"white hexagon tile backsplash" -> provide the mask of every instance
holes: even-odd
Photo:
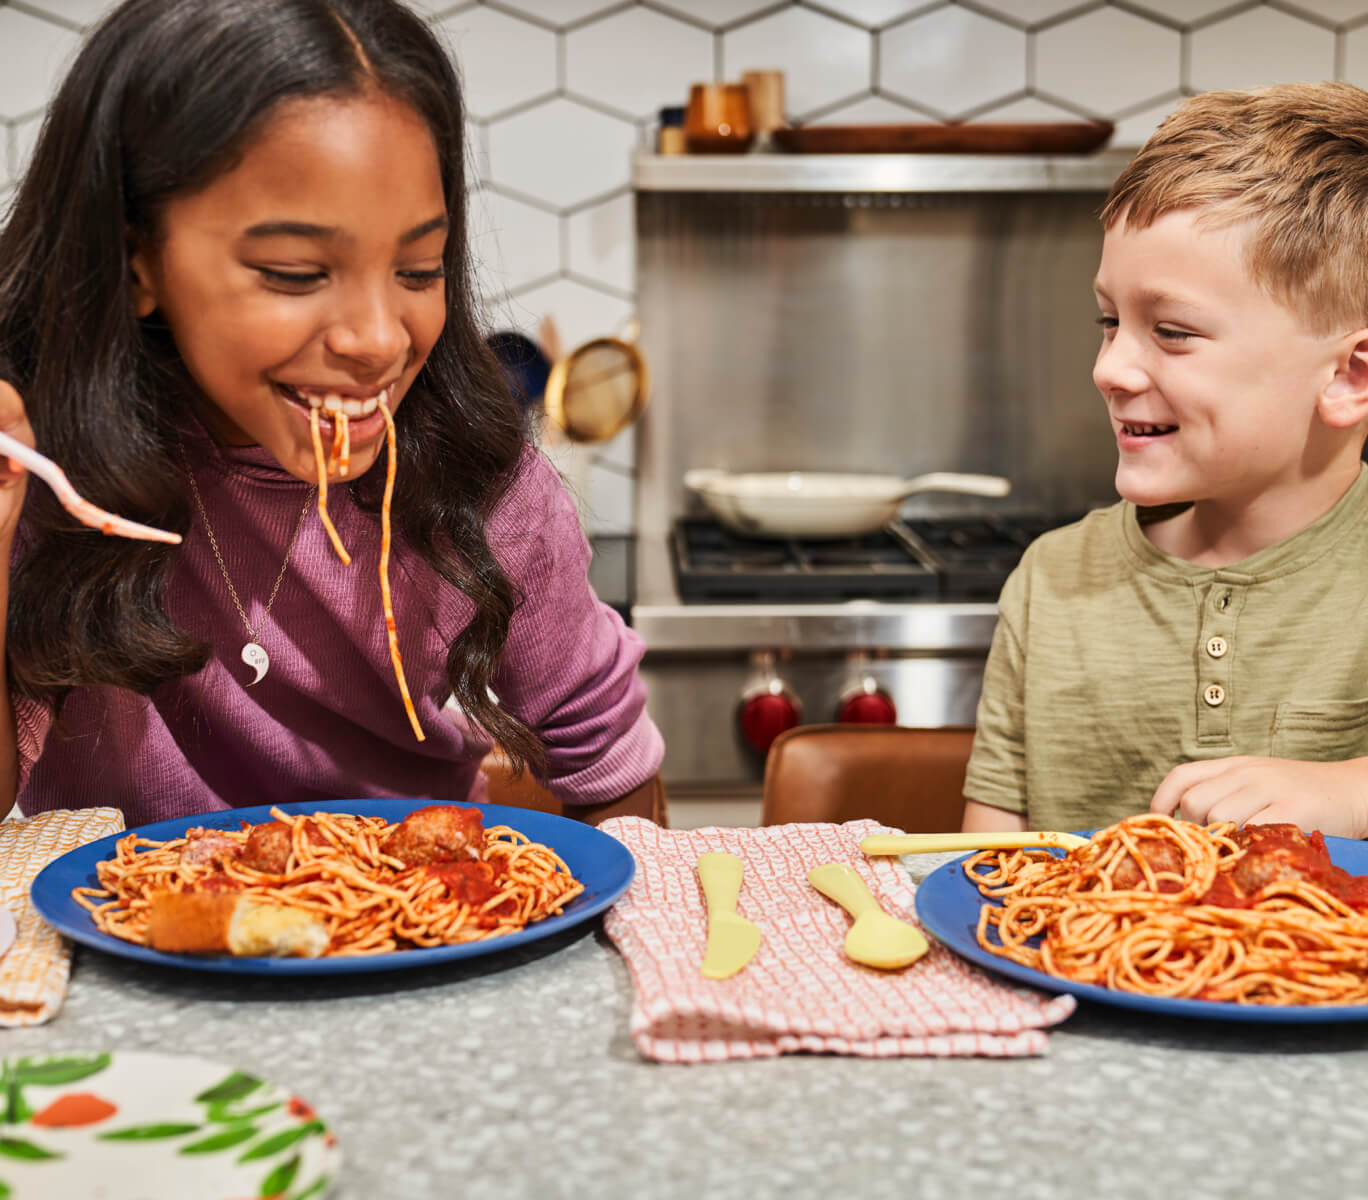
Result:
[[[1368,86],[1368,0],[487,0],[409,0],[438,29],[456,60],[466,86],[477,188],[471,207],[471,231],[491,328],[536,329],[551,316],[565,344],[619,331],[632,314],[635,278],[630,155],[652,141],[660,107],[684,104],[692,81],[737,79],[745,69],[784,70],[790,120],[847,124],[942,120],[1053,120],[1103,116],[1117,123],[1113,146],[1138,146],[1181,97],[1203,89],[1301,79],[1342,78]],[[0,207],[27,163],[48,98],[85,29],[110,7],[107,0],[0,0]],[[600,533],[631,530],[631,433],[565,467],[578,480],[587,527]]]
[[[946,6],[902,22],[876,35],[881,53],[878,80],[881,89],[917,105],[943,119],[961,120],[1025,94],[1028,81],[1026,49],[1028,33],[998,18],[985,16],[960,6]],[[982,62],[982,69],[966,69],[967,63]]]

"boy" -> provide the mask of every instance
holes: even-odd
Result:
[[[1117,504],[1037,539],[1004,587],[978,713],[976,739],[966,781],[965,830],[1097,828],[1148,808],[1199,822],[1288,822],[1334,834],[1368,837],[1368,476],[1359,463],[1368,423],[1368,93],[1346,84],[1297,85],[1197,95],[1169,117],[1118,178],[1101,213],[1105,241],[1095,285],[1103,337],[1093,373],[1118,441]]]

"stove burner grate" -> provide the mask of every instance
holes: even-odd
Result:
[[[942,599],[996,601],[1002,586],[1029,544],[1043,532],[1075,520],[1079,514],[1051,516],[1040,514],[1014,514],[1001,516],[973,516],[912,519],[900,524],[926,560],[936,569],[941,581]]]
[[[851,539],[768,539],[739,536],[708,518],[683,518],[674,523],[671,538],[677,585],[681,598],[688,602],[737,603],[788,602],[836,602],[854,599],[936,599],[939,584],[934,570],[919,558],[914,548],[887,530]]]
[[[1029,543],[1041,533],[1075,519],[1079,515],[1014,514],[998,516],[964,515],[896,521],[872,535],[840,540],[752,538],[733,533],[710,518],[680,518],[670,532],[678,595],[686,602],[733,603],[834,602],[865,598],[883,600],[996,600],[1002,585]]]

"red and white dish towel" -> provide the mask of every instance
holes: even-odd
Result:
[[[842,946],[851,918],[805,882],[808,870],[823,863],[842,862],[856,868],[887,912],[914,921],[914,887],[896,858],[869,858],[858,849],[862,837],[892,831],[871,819],[837,824],[809,823],[750,828],[665,829],[641,817],[606,820],[600,827],[630,848],[638,868],[630,889],[606,915],[605,930],[625,958],[635,991],[629,1030],[640,1053],[654,1060],[684,1063],[763,1057],[805,1051],[876,1057],[973,1055],[1003,1057],[1046,1053],[1045,1028],[1069,1017],[1077,1003],[1071,995],[1050,996],[999,982],[933,941],[930,953],[910,968],[889,972],[861,966],[844,957]],[[737,910],[760,927],[764,940],[751,964],[727,980],[708,980],[699,973],[706,942],[706,910],[695,870],[699,853],[726,851],[741,857],[745,871]]]

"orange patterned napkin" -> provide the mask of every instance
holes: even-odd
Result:
[[[842,946],[851,918],[805,882],[808,869],[838,861],[856,868],[886,911],[914,921],[913,885],[897,858],[867,857],[857,848],[862,837],[893,831],[874,821],[669,831],[641,817],[608,819],[600,827],[630,848],[638,869],[630,889],[606,915],[605,930],[624,956],[635,988],[629,1030],[640,1052],[648,1058],[678,1063],[775,1056],[804,1050],[875,1057],[977,1055],[1000,1057],[1041,1054],[1048,1048],[1043,1028],[1066,1019],[1076,1007],[1072,995],[1050,996],[1000,983],[932,940],[931,953],[907,969],[887,972],[858,965],[844,957]],[[706,940],[706,911],[695,869],[699,853],[727,851],[743,859],[744,874],[738,910],[761,927],[764,939],[754,959],[729,980],[707,980],[699,973]]]
[[[0,1028],[41,1024],[56,1015],[65,996],[71,961],[71,945],[36,913],[29,899],[30,884],[41,869],[57,857],[88,842],[124,830],[123,813],[114,807],[77,810],[53,810],[33,816],[0,822],[0,904],[14,914],[18,929],[15,943],[0,960]]]

